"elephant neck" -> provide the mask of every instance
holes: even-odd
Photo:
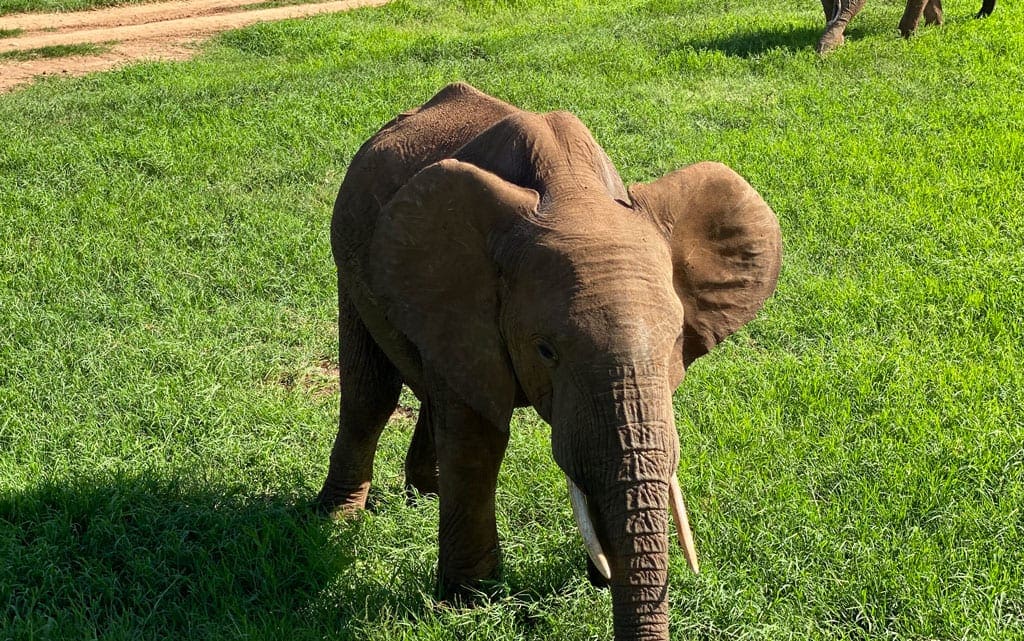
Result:
[[[560,204],[571,203],[575,211],[592,211],[596,208],[612,206],[613,201],[608,192],[607,187],[599,177],[589,172],[574,171],[570,163],[562,163],[556,167],[547,167],[538,171],[537,180],[541,197],[539,209],[541,213],[557,213]]]
[[[584,125],[573,115],[566,112],[539,114],[519,111],[501,120],[458,150],[453,157],[489,171],[514,184],[536,190],[549,203],[565,198],[603,198],[608,201],[618,198],[625,200],[628,196],[621,180],[611,162]]]

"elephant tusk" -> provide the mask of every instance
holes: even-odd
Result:
[[[682,547],[689,566],[694,574],[699,574],[699,565],[692,533],[689,523],[687,512],[677,476],[673,475],[670,479],[670,507],[675,523],[679,542]]]
[[[576,522],[588,554],[590,558],[604,578],[610,581],[611,577],[610,566],[597,537],[585,495],[573,482],[567,475],[566,478],[571,506]]]

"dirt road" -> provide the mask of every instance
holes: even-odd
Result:
[[[112,68],[136,60],[186,59],[197,51],[191,44],[218,32],[260,22],[302,17],[384,4],[388,0],[341,0],[261,9],[250,5],[262,4],[262,0],[179,0],[69,13],[41,14],[19,14],[0,16],[0,32],[16,33],[14,37],[0,37],[0,53],[82,44],[104,45],[107,49],[95,55],[78,55],[49,58],[44,57],[22,60],[0,58],[0,92],[8,91],[43,74],[79,75]]]

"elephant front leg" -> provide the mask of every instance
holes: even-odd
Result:
[[[440,408],[433,405],[431,412],[436,413],[434,434],[439,471],[440,507],[438,581],[438,593],[441,598],[460,600],[469,597],[471,592],[482,589],[485,581],[499,579],[501,554],[497,534],[495,508],[495,492],[498,473],[508,440],[507,426],[497,427],[484,419],[474,411],[460,404]]]
[[[865,0],[834,0],[836,4],[834,11],[834,16],[828,23],[825,30],[816,47],[817,52],[823,54],[828,52],[843,44],[845,39],[844,33],[848,24],[859,11],[863,8]],[[827,12],[829,7],[825,7]]]
[[[406,492],[407,500],[411,503],[417,495],[439,495],[439,481],[438,466],[430,416],[429,403],[423,402],[421,406],[412,439],[405,460]]]

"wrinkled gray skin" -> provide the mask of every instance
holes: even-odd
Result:
[[[667,485],[677,466],[679,447],[671,396],[689,364],[752,318],[774,289],[781,260],[780,228],[772,211],[742,178],[721,164],[701,163],[626,190],[610,161],[581,122],[569,113],[534,114],[522,111],[462,84],[448,86],[422,107],[400,115],[369,140],[354,157],[336,201],[330,236],[338,270],[341,398],[339,429],[319,503],[327,512],[343,513],[364,508],[378,438],[405,382],[423,403],[405,465],[408,488],[440,495],[438,589],[447,597],[498,576],[500,557],[495,521],[495,486],[514,407],[532,405],[551,426],[554,461],[586,495],[610,565],[616,639],[668,639]]]
[[[827,25],[826,30],[816,46],[818,53],[826,53],[843,44],[845,30],[848,24],[863,7],[866,0],[821,0]],[[943,18],[941,0],[907,0],[905,11],[899,23],[900,34],[905,38],[909,38],[916,29],[923,14],[927,25],[942,24]],[[990,15],[994,9],[995,0],[983,0],[983,5],[975,17],[980,18]]]

